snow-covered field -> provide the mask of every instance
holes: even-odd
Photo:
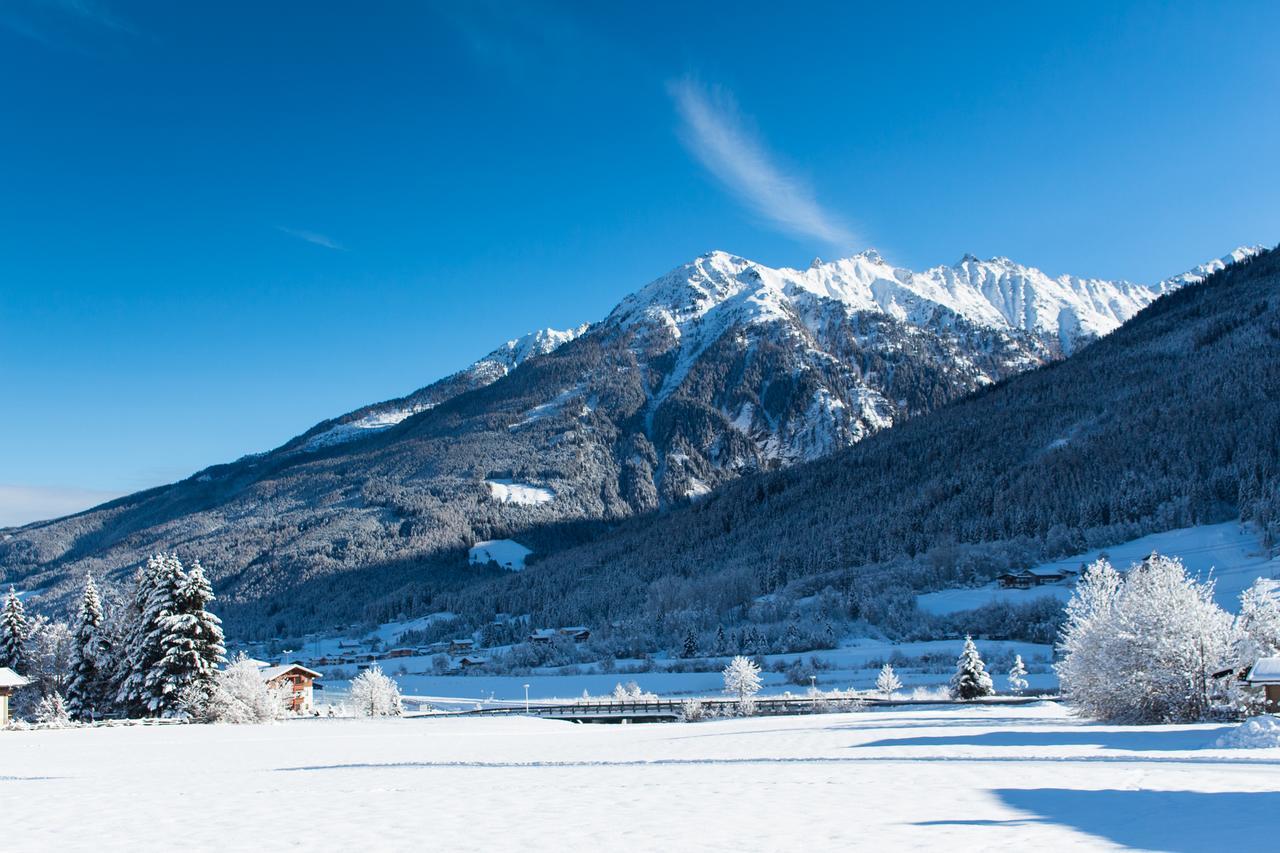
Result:
[[[478,541],[469,551],[469,562],[483,564],[491,561],[513,571],[523,570],[525,566],[525,558],[532,553],[531,549],[511,539]]]
[[[1021,707],[967,706],[677,724],[598,726],[530,719],[301,720],[270,726],[174,726],[0,733],[0,807],[4,850],[335,849],[553,850],[1112,849],[1127,847],[1177,851],[1267,849],[1280,800],[1280,749],[1215,749],[1229,725],[1126,727],[1079,723],[1053,703]]]
[[[486,481],[492,496],[496,500],[503,503],[511,503],[521,505],[536,505],[549,502],[554,499],[554,492],[548,488],[525,483],[516,482],[509,479],[491,479]]]
[[[1039,565],[1033,569],[1070,569],[1078,571],[1105,554],[1116,569],[1123,570],[1154,552],[1180,558],[1193,574],[1216,579],[1215,600],[1225,611],[1235,612],[1238,608],[1240,593],[1259,577],[1271,578],[1280,575],[1280,557],[1272,557],[1262,545],[1257,534],[1237,521],[1179,529],[1150,535],[1121,544],[1093,550],[1067,558]],[[994,583],[978,588],[944,590],[919,596],[917,600],[921,609],[932,613],[945,614],[976,608],[995,601],[1025,602],[1044,596],[1053,596],[1065,602],[1073,591],[1070,584],[1049,585],[1027,590],[999,589]]]

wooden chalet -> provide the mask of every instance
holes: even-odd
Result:
[[[289,710],[295,713],[310,713],[314,707],[313,700],[314,680],[322,677],[320,673],[296,663],[263,668],[260,673],[264,681],[273,688],[289,684],[292,694],[287,703]]]
[[[0,667],[0,729],[9,723],[9,699],[15,690],[28,684],[29,680],[7,667]]]
[[[1264,710],[1269,713],[1280,711],[1280,657],[1265,657],[1259,659],[1250,669],[1244,680],[1250,685],[1262,687],[1264,691]]]

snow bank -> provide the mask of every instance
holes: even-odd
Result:
[[[1270,714],[1249,719],[1218,739],[1215,748],[1259,749],[1280,747],[1280,719]]]

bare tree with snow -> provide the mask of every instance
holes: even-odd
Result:
[[[881,669],[877,678],[875,685],[877,692],[881,693],[885,698],[891,698],[893,693],[901,689],[903,685],[898,677],[891,664],[886,662]]]
[[[761,688],[760,668],[749,658],[740,655],[734,657],[723,671],[724,691],[737,697],[740,714],[749,715],[754,709],[753,698]]]
[[[400,716],[403,712],[401,702],[401,695],[396,682],[384,674],[380,667],[375,665],[361,673],[351,682],[350,699],[353,711],[359,716],[381,717],[386,716]]]
[[[1065,698],[1082,714],[1092,718],[1136,723],[1196,721],[1207,718],[1211,709],[1210,676],[1232,658],[1235,636],[1231,619],[1213,600],[1213,581],[1201,582],[1189,575],[1180,560],[1154,554],[1132,567],[1123,578],[1104,560],[1090,566],[1067,606],[1067,620],[1059,645],[1060,660],[1056,666]]]

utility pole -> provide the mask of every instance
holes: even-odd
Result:
[[[530,686],[527,682],[523,685],[525,693],[525,712],[528,716],[530,712],[529,697],[529,688]]]

